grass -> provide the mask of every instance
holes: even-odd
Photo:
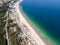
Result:
[[[9,27],[8,33],[9,35],[9,44],[12,45],[17,45],[16,34],[16,32],[14,32],[14,27]],[[9,23],[14,23],[12,22],[14,21],[9,19]]]
[[[9,39],[10,45],[17,45],[17,42],[15,37],[14,36],[10,36]]]

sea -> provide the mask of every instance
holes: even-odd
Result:
[[[26,19],[31,25],[35,30],[44,42],[48,45],[60,45],[60,0],[23,0],[19,5],[19,7],[21,11],[21,12]]]

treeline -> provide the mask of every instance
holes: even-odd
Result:
[[[0,8],[0,45],[6,45],[5,33],[6,33],[4,29],[6,21],[5,21],[7,17],[4,17],[6,13],[6,11],[7,11],[9,7],[7,3],[3,3],[1,7]]]

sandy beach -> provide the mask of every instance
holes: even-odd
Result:
[[[21,25],[19,25],[21,21],[24,25],[26,25],[29,31],[29,32],[25,34],[29,35],[31,38],[29,39],[34,43],[35,40],[35,45],[46,45],[44,42],[38,35],[30,25],[23,15],[22,14],[20,9],[19,8],[19,3],[23,0],[21,0],[14,5],[14,6],[16,10],[17,16],[16,14],[16,19],[19,26]],[[32,40],[33,40],[34,41],[32,41]]]

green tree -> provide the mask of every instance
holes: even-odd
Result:
[[[0,45],[6,45],[6,39],[3,37],[5,34],[6,33],[4,29],[6,21],[5,21],[7,17],[5,17],[5,15],[9,7],[8,4],[3,2],[2,6],[0,8]]]

